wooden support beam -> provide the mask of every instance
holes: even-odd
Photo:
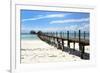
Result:
[[[84,56],[84,49],[85,51],[84,47],[84,42],[82,45],[81,43],[81,31],[79,29],[79,48],[81,55],[81,59],[85,59],[83,58]]]
[[[84,58],[85,46],[83,45],[80,46],[81,50],[81,59],[85,59]]]
[[[59,39],[57,37],[57,49],[61,49],[61,45]]]
[[[79,47],[80,55],[81,59],[84,59],[85,47],[86,45],[90,45],[87,43],[89,43],[87,39],[86,41],[86,32],[85,32],[82,34],[81,35],[81,31],[79,29],[78,38],[76,38],[76,34],[75,30],[73,36],[74,34],[74,38],[70,38],[69,35],[69,31],[67,31],[67,38],[65,38],[65,36],[64,32],[57,33],[56,31],[56,33],[52,32],[50,34],[50,32],[38,34],[38,37],[42,40],[48,43],[49,44],[50,44],[58,48],[59,49],[64,50],[64,42],[65,40],[69,42],[67,44],[68,48],[70,48],[70,44],[72,41],[73,45],[73,50],[75,50],[75,43],[79,43]],[[80,36],[82,35],[83,37]]]
[[[69,31],[67,31],[67,40],[69,40]]]
[[[68,48],[70,48],[70,44],[69,37],[69,31],[67,31],[67,39],[68,43],[67,44]]]
[[[58,37],[58,33],[56,31],[55,36]],[[57,38],[55,39],[56,41],[56,48],[58,43],[57,41]]]
[[[81,32],[79,29],[79,46],[80,56],[82,60],[83,58],[82,49],[83,47],[81,43],[80,44],[81,38],[81,34],[80,36]]]
[[[84,41],[85,39],[85,30],[84,32]]]
[[[74,30],[74,39],[76,39],[76,32]],[[74,45],[73,50],[75,50],[75,40],[73,44]]]
[[[83,45],[82,53],[84,54],[85,52],[85,46]]]
[[[79,49],[81,52],[81,42],[80,44],[81,39],[80,34],[80,29],[79,31]]]
[[[72,44],[74,45],[73,49],[75,52],[75,42]]]
[[[83,47],[80,43],[80,56],[82,60],[83,58]]]
[[[70,48],[70,41],[68,41],[68,48]]]
[[[64,49],[64,40],[62,38],[62,52]]]

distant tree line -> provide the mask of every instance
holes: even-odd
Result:
[[[36,34],[36,33],[33,29],[32,31],[31,29],[30,34]]]

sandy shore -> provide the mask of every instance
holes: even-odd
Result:
[[[53,62],[60,62],[73,61],[77,61],[81,60],[80,57],[75,56],[60,50],[56,49],[55,47],[51,46],[44,42],[40,40],[22,40],[21,43],[21,63],[26,63],[24,64],[33,63],[38,63]],[[78,51],[78,45],[76,42],[76,48]],[[87,48],[88,48],[87,51],[88,53],[89,49],[89,45]],[[71,44],[71,47],[73,47],[73,44]],[[65,43],[67,43],[66,41]]]

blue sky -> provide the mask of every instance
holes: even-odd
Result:
[[[39,30],[44,31],[64,31],[71,30],[69,31],[80,30],[78,29],[85,31],[89,31],[90,17],[89,13],[75,12],[65,12],[57,11],[59,12],[53,11],[43,11],[39,10],[41,11],[37,10],[21,10],[21,32],[23,33],[28,32],[32,30],[39,31]]]

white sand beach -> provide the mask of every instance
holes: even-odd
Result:
[[[21,40],[21,63],[29,64],[34,63],[39,63],[54,62],[59,62],[74,61],[79,61],[83,59],[80,59],[80,57],[72,55],[63,51],[59,50],[52,46],[47,44],[47,43],[44,42],[40,40]],[[78,45],[76,42],[76,48],[78,51]],[[71,47],[74,47],[72,45],[74,44],[71,44]],[[87,48],[87,52],[89,51]],[[86,47],[88,48],[90,47]]]

